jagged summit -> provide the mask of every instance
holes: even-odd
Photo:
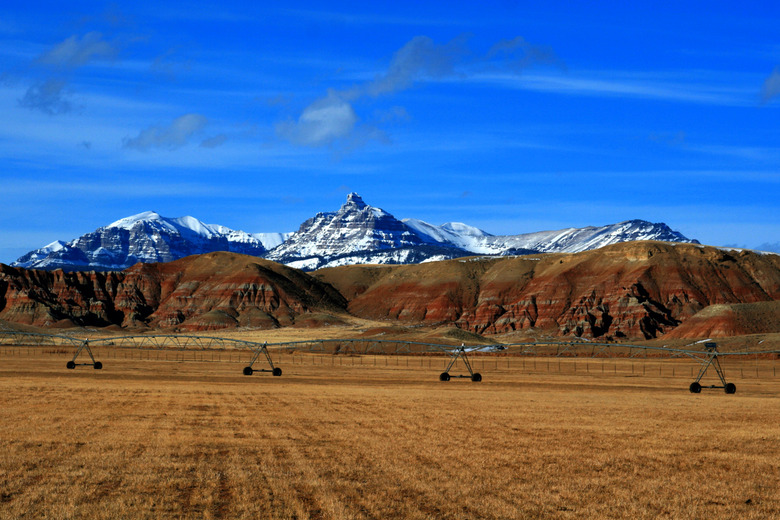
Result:
[[[304,222],[299,229],[284,243],[266,255],[269,259],[311,269],[319,267],[333,258],[339,258],[345,263],[369,263],[373,261],[365,255],[390,250],[397,250],[423,246],[426,242],[405,224],[386,211],[366,204],[358,194],[350,192],[345,203],[335,212],[319,213],[314,217]],[[382,263],[381,259],[375,258],[372,260]]]
[[[358,209],[362,209],[367,206],[361,197],[355,192],[351,192],[347,197],[347,201],[344,205],[355,205]]]

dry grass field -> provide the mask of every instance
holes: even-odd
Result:
[[[531,518],[560,519],[603,518],[770,519],[780,515],[780,377],[777,360],[724,361],[726,372],[739,388],[734,396],[709,388],[694,396],[686,389],[698,367],[690,360],[531,359],[483,357],[475,361],[485,380],[438,382],[438,374],[447,365],[444,357],[295,355],[274,356],[285,375],[241,375],[245,360],[224,354],[187,352],[176,358],[155,352],[99,350],[104,370],[82,367],[66,371],[67,352],[0,348],[0,518],[219,518],[354,519],[417,518],[486,519]]]

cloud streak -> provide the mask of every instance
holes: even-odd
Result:
[[[770,76],[764,81],[761,98],[764,103],[768,102],[772,99],[780,95],[780,66],[775,68]]]
[[[496,43],[490,50],[486,56],[490,59],[499,58],[503,59],[508,68],[517,72],[521,72],[525,69],[537,63],[555,65],[564,69],[566,68],[563,62],[549,46],[534,45],[530,43],[521,36],[511,39],[503,39]]]
[[[378,96],[392,93],[409,88],[416,82],[428,79],[435,79],[456,75],[456,68],[468,54],[465,37],[457,38],[445,44],[436,44],[431,38],[424,36],[417,36],[408,42],[400,49],[394,55],[387,70],[372,81],[356,89],[353,94],[357,96],[363,95]]]
[[[36,61],[41,64],[72,69],[84,66],[93,61],[104,59],[113,60],[118,53],[117,47],[104,39],[101,33],[92,31],[86,34],[81,38],[75,35],[68,38],[41,55]]]
[[[387,68],[373,79],[344,90],[329,89],[325,96],[317,99],[306,107],[297,119],[280,122],[275,127],[278,136],[296,145],[316,147],[344,143],[353,148],[356,142],[364,143],[374,139],[387,141],[387,135],[374,125],[362,124],[352,104],[361,98],[387,96],[410,88],[418,83],[454,78],[463,79],[476,75],[484,68],[500,68],[516,74],[536,64],[552,64],[563,66],[562,62],[550,48],[532,45],[522,37],[500,40],[484,55],[474,54],[468,47],[469,36],[463,35],[439,45],[428,36],[415,36],[394,53]],[[409,118],[403,107],[393,107],[396,113]]]
[[[67,78],[77,69],[95,61],[115,59],[118,53],[118,48],[104,39],[102,34],[98,32],[89,32],[80,38],[74,35],[55,45],[38,57],[33,63],[47,68],[46,79],[30,86],[19,101],[19,105],[26,108],[52,115],[64,114],[73,111],[74,105],[68,98],[71,92],[67,87],[69,82]]]
[[[144,151],[158,148],[160,149],[175,150],[185,145],[207,125],[208,119],[200,114],[192,113],[175,118],[168,126],[152,126],[143,130],[135,138],[125,138],[123,142],[123,148]]]
[[[617,97],[643,99],[653,99],[680,102],[727,106],[755,106],[755,90],[731,88],[704,83],[693,83],[682,81],[655,80],[628,78],[620,78],[618,73],[606,71],[586,76],[574,77],[566,75],[555,76],[551,75],[527,74],[519,81],[517,75],[495,72],[477,75],[472,79],[476,81],[525,90],[582,96]]]
[[[66,97],[68,91],[66,87],[68,83],[64,80],[56,79],[50,79],[30,86],[23,97],[17,101],[20,106],[33,110],[37,110],[50,115],[55,115],[67,113],[72,111],[74,106]]]

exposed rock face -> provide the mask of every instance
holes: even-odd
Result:
[[[712,336],[720,330],[759,330],[750,325],[758,308],[767,316],[762,332],[777,326],[777,302],[780,298],[780,255],[730,251],[696,245],[653,242],[632,242],[575,254],[545,254],[508,258],[471,258],[412,265],[357,265],[323,269],[310,275],[266,260],[227,253],[212,253],[164,264],[139,264],[123,272],[77,273],[30,271],[0,265],[0,319],[34,325],[51,326],[63,320],[82,325],[119,325],[199,330],[240,326],[265,327],[328,322],[334,313],[409,324],[454,324],[465,331],[492,334],[533,329],[563,336],[570,335],[593,338],[652,338],[669,333],[690,337]],[[726,311],[714,313],[720,304]]]
[[[741,252],[731,252],[695,245],[636,242],[615,245],[597,250],[574,254],[542,255],[500,259],[463,259],[424,265],[384,267],[355,266],[321,270],[314,275],[333,285],[348,298],[350,313],[364,317],[426,323],[453,322],[460,328],[480,333],[500,333],[533,328],[564,335],[600,338],[653,338],[670,331],[705,307],[713,304],[762,302],[780,299],[780,256]]]
[[[64,320],[80,325],[103,326],[112,324],[128,327],[178,328],[184,330],[203,330],[237,326],[260,327],[274,327],[292,324],[300,316],[312,312],[343,312],[346,302],[331,288],[301,272],[272,262],[230,253],[212,253],[164,264],[139,264],[123,272],[96,272],[30,271],[0,265],[0,319],[31,325],[50,326]]]

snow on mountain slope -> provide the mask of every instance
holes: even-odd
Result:
[[[153,211],[149,211],[118,220],[108,225],[48,251],[38,250],[21,258],[11,265],[36,269],[51,269],[62,268],[68,270],[112,270],[123,269],[139,262],[166,262],[194,254],[216,251],[228,251],[258,256],[268,251],[260,239],[242,231],[236,231],[222,226],[208,225],[192,217],[166,218]]]
[[[206,224],[191,216],[167,219],[152,210],[123,218],[67,243],[58,241],[20,257],[12,266],[36,269],[97,270],[123,269],[138,262],[166,262],[190,255],[218,251],[226,251],[259,256],[305,270],[311,270],[329,266],[369,263],[387,264],[423,262],[474,255],[513,255],[546,252],[579,252],[625,241],[646,240],[698,243],[669,228],[666,224],[634,220],[598,227],[572,228],[515,235],[495,236],[467,224],[452,222],[438,226],[416,219],[399,220],[384,210],[366,204],[358,194],[352,192],[338,211],[320,213],[304,222],[296,233],[248,233],[217,225]]]
[[[428,243],[449,244],[472,252],[474,247],[480,239],[493,236],[480,229],[461,223],[454,222],[446,223],[440,226],[433,225],[418,219],[407,218],[401,221],[411,228]]]
[[[345,204],[336,212],[319,213],[314,217],[304,222],[299,229],[289,239],[269,253],[266,258],[283,263],[298,262],[312,258],[319,258],[318,267],[337,257],[341,258],[358,253],[376,252],[422,246],[428,243],[408,226],[390,214],[381,209],[367,205],[357,193],[350,193]],[[312,261],[304,265],[313,265]]]
[[[405,223],[427,239],[430,243],[441,242],[453,245],[477,254],[523,254],[529,252],[578,252],[603,247],[614,243],[641,240],[652,240],[699,243],[671,230],[666,224],[655,224],[640,220],[633,220],[605,226],[566,229],[505,236],[491,235],[477,228],[457,223],[449,223],[438,227],[416,219],[404,219]]]
[[[656,224],[641,220],[632,220],[615,224],[597,227],[573,228],[508,236],[500,236],[488,237],[477,242],[478,252],[493,254],[505,254],[513,249],[534,250],[541,252],[560,252],[571,253],[600,248],[614,243],[644,240],[654,240],[676,242],[698,243],[698,241],[688,239],[681,234],[670,229],[666,224],[660,223]]]
[[[65,242],[58,240],[38,249],[32,251],[25,254],[12,264],[17,267],[29,268],[33,265],[43,260],[53,253],[61,250],[65,247],[67,247]]]
[[[256,239],[268,250],[270,250],[280,245],[294,234],[291,232],[287,232],[285,233],[251,233],[250,235]]]

